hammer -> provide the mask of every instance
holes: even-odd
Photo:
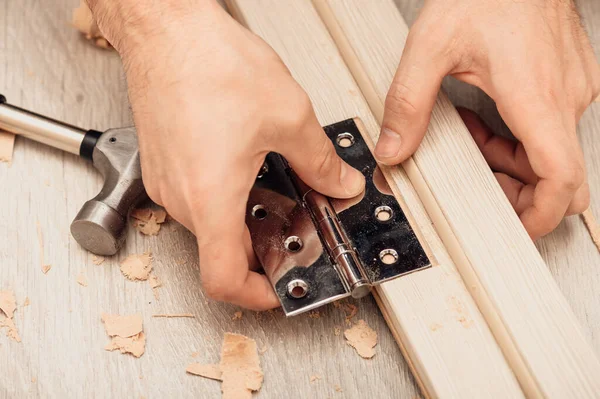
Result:
[[[28,111],[6,103],[6,98],[0,94],[0,129],[4,130],[76,155],[91,161],[104,178],[104,184],[98,195],[85,203],[73,221],[70,228],[72,235],[81,246],[97,255],[113,255],[122,247],[125,238],[129,211],[138,203],[148,198],[143,185],[136,132],[134,127],[110,129],[103,133],[95,130],[84,130]]]

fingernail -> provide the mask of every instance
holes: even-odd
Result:
[[[342,163],[340,178],[341,183],[348,195],[352,195],[351,196],[360,194],[364,188],[365,184],[365,179],[362,173],[345,163]]]
[[[385,128],[381,130],[381,133],[375,149],[375,155],[380,158],[392,158],[397,157],[399,153],[401,148],[401,136],[397,133],[389,129]]]

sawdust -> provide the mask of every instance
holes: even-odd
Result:
[[[198,352],[193,352],[191,355],[192,358],[196,358],[199,354]]]
[[[334,334],[335,336],[339,336],[341,332],[341,327],[337,326],[334,326]]]
[[[16,135],[0,130],[0,162],[5,162],[10,164],[12,160],[14,146],[15,136]]]
[[[105,260],[105,257],[97,255],[94,255],[92,258],[92,262],[93,264],[98,266],[102,264]]]
[[[188,313],[184,313],[182,314],[156,314],[152,315],[152,317],[159,318],[195,318],[195,315],[193,314]]]
[[[336,392],[343,392],[343,388],[342,390],[341,386],[337,385],[335,385],[334,388]]]
[[[17,342],[21,342],[21,339],[13,319],[15,310],[17,309],[16,303],[16,299],[13,291],[9,290],[0,291],[0,311],[6,316],[2,319],[0,319],[0,330],[3,328],[7,328],[6,336],[16,341]]]
[[[187,366],[186,372],[191,374],[196,375],[215,380],[222,381],[222,375],[219,364],[208,364],[194,363]]]
[[[347,325],[352,325],[352,320],[356,315],[358,311],[358,307],[352,304],[348,303],[344,304],[344,309],[346,314],[345,321]]]
[[[124,276],[133,281],[139,280],[143,281],[148,280],[153,267],[152,264],[152,256],[151,252],[147,252],[142,254],[134,254],[130,255],[120,263],[120,269]]]
[[[365,359],[371,359],[375,354],[374,348],[377,343],[377,333],[372,329],[368,325],[362,318],[358,323],[351,328],[344,331],[344,335],[349,345],[355,348],[358,354]]]
[[[166,221],[167,214],[164,209],[160,209],[154,210],[146,208],[136,209],[131,212],[131,216],[135,219],[132,224],[137,230],[143,234],[148,235],[157,235],[161,228],[161,224]]]
[[[313,319],[317,319],[321,318],[321,313],[319,311],[315,310],[308,312],[308,317]]]
[[[233,320],[238,320],[242,318],[243,316],[243,315],[242,311],[236,311],[233,316],[232,319]]]
[[[88,285],[87,277],[82,273],[79,273],[76,279],[77,283],[82,286],[85,287],[89,286]]]
[[[111,342],[105,346],[105,350],[110,351],[119,350],[123,353],[129,353],[138,358],[143,355],[145,348],[145,335],[143,332],[143,323],[141,315],[137,314],[128,316],[114,315],[102,313],[101,319],[104,324],[106,333],[111,337]]]
[[[443,327],[441,324],[437,323],[432,323],[429,327],[431,331],[436,331]]]
[[[455,313],[456,319],[464,328],[470,328],[474,324],[473,320],[469,316],[468,311],[460,299],[454,296],[450,296],[448,300],[450,306]]]
[[[260,361],[255,340],[242,335],[230,333],[226,333],[224,337],[222,346],[221,359],[219,365],[211,364],[206,365],[197,363],[189,365],[186,370],[188,373],[222,381],[221,387],[223,395],[222,399],[251,399],[253,391],[257,391],[261,388],[263,380],[263,373],[260,367]]]
[[[597,222],[592,212],[591,208],[586,209],[581,215],[594,243],[600,252],[600,226]]]
[[[25,307],[30,305],[30,299],[27,297],[26,297],[22,306]]]
[[[312,383],[316,381],[321,380],[321,376],[319,375],[311,375],[310,378],[310,382]]]
[[[84,0],[81,0],[80,6],[74,9],[72,15],[72,23],[75,28],[84,34],[85,38],[93,42],[98,47],[107,49],[112,48],[106,39],[102,35],[95,21],[91,11],[88,7]]]

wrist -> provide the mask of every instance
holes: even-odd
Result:
[[[104,35],[120,54],[123,57],[134,50],[150,46],[153,40],[163,36],[172,38],[182,31],[182,26],[192,23],[208,20],[218,12],[224,12],[215,0],[180,1],[176,0],[157,0],[149,2],[143,2],[136,0],[87,0],[99,27]]]

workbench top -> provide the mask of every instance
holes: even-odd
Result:
[[[239,308],[205,299],[201,289],[195,237],[173,220],[164,224],[158,236],[145,236],[130,228],[125,249],[99,266],[70,236],[69,224],[83,203],[97,194],[103,181],[93,167],[78,157],[17,137],[12,165],[0,163],[0,289],[14,289],[19,307],[14,318],[23,342],[17,343],[0,334],[0,397],[100,397],[123,398],[147,397],[220,398],[220,383],[186,374],[185,367],[192,362],[218,363],[223,333],[232,331],[254,338],[265,351],[260,357],[266,380],[257,397],[365,397],[377,392],[377,397],[412,398],[420,395],[404,359],[372,298],[347,302],[359,308],[354,320],[364,319],[379,335],[374,359],[361,359],[338,332],[346,327],[347,308],[328,305],[317,313],[286,319],[280,311],[258,313],[243,310],[241,318],[235,315]],[[0,90],[11,103],[81,127],[99,129],[131,125],[125,81],[118,54],[93,47],[70,26],[71,10],[78,5],[78,0],[57,0],[51,3],[38,0],[0,1]],[[538,242],[538,247],[596,350],[600,354],[600,255],[579,217],[569,217],[551,234]],[[102,312],[121,314],[142,313],[147,340],[146,353],[140,358],[103,350],[109,339],[99,318]],[[584,115],[578,128],[588,170],[593,210],[600,216],[600,103],[593,104]],[[454,103],[476,109],[495,130],[506,131],[491,100],[479,91],[447,79],[444,85]],[[125,280],[117,265],[128,255],[152,251],[155,271],[162,281],[157,301],[148,283]],[[595,47],[600,51],[600,1],[582,0],[578,3]],[[422,0],[396,0],[408,23],[413,22]],[[152,318],[158,313],[192,313],[195,318]],[[87,287],[76,283],[79,275],[87,277]],[[46,275],[41,271],[44,263],[53,266]],[[28,297],[30,306],[21,306]]]

